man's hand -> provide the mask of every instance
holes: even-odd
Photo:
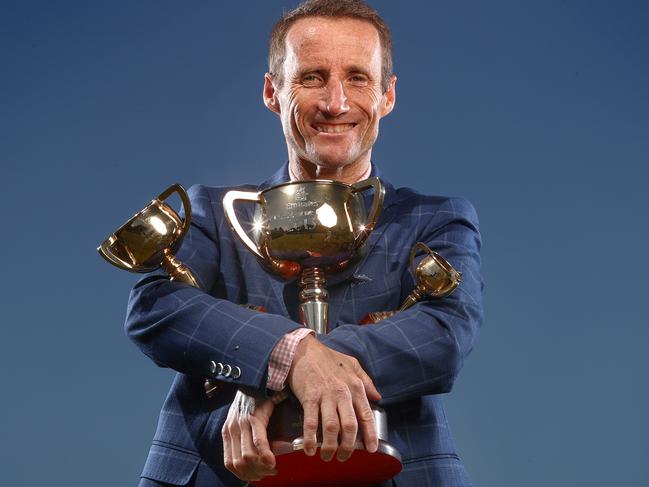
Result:
[[[275,464],[275,457],[270,448],[267,436],[267,428],[270,417],[274,409],[274,403],[269,399],[253,396],[239,390],[236,394],[223,427],[222,432],[224,451],[224,463],[227,469],[242,480],[251,481],[259,480],[267,475],[276,475]]]
[[[364,372],[357,359],[333,350],[322,344],[315,337],[309,336],[301,341],[294,356],[288,378],[289,386],[302,405],[304,412],[303,432],[305,453],[310,456],[316,454],[318,421],[319,413],[322,419],[323,442],[321,449],[321,458],[326,461],[332,460],[334,453],[339,461],[346,461],[353,452],[359,424],[363,435],[365,447],[369,452],[375,452],[378,446],[378,438],[373,413],[367,400],[378,401],[381,397],[369,376]]]

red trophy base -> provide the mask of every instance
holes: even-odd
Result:
[[[374,453],[368,453],[361,443],[346,462],[340,462],[334,458],[327,463],[320,458],[320,450],[313,456],[306,456],[300,446],[286,442],[273,442],[272,448],[276,455],[276,467],[278,474],[274,476],[269,476],[250,484],[261,487],[366,487],[392,478],[401,471],[402,465],[398,453],[386,442],[380,440],[378,450]]]
[[[363,487],[382,482],[396,476],[403,468],[399,452],[388,442],[387,413],[376,404],[371,404],[379,441],[378,450],[373,453],[366,452],[360,432],[357,437],[353,453],[349,459],[344,462],[340,462],[334,458],[328,462],[321,460],[319,447],[314,456],[308,456],[304,453],[302,433],[303,418],[301,406],[294,400],[287,400],[278,404],[271,418],[268,428],[271,448],[276,458],[277,475],[264,477],[261,481],[250,482],[257,487]]]

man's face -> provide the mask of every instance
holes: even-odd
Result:
[[[381,88],[381,47],[378,33],[372,24],[358,19],[310,17],[296,21],[288,32],[286,39],[286,58],[283,68],[283,79],[280,85],[267,74],[263,97],[267,106],[280,115],[289,153],[289,158],[329,169],[338,169],[351,164],[369,161],[372,146],[377,138],[380,119],[391,111],[394,104],[394,78],[385,94]]]

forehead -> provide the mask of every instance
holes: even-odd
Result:
[[[348,64],[365,66],[369,69],[380,68],[381,62],[381,49],[379,36],[375,27],[367,21],[350,18],[307,17],[296,21],[289,30],[286,37],[286,63],[307,64],[320,64],[332,67]]]

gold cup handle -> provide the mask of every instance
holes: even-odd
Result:
[[[191,204],[188,195],[186,191],[181,185],[176,183],[172,185],[160,194],[156,199],[162,202],[172,195],[173,193],[177,193],[181,200],[185,215],[183,226],[181,230],[184,237],[188,231],[190,226],[191,220]]]
[[[111,247],[117,239],[115,235],[111,235],[108,239],[101,243],[97,250],[102,257],[111,264],[121,269],[129,271],[134,271],[134,267],[132,263],[127,262],[120,258],[111,251]]]
[[[250,238],[244,230],[237,218],[234,209],[234,202],[238,200],[260,203],[261,202],[260,195],[262,193],[231,190],[226,193],[223,199],[223,203],[225,211],[226,218],[230,226],[234,232],[241,241],[255,256],[263,261],[264,259],[258,247]]]
[[[409,259],[410,263],[410,268],[412,276],[416,276],[416,269],[414,263],[415,256],[418,250],[422,250],[429,255],[434,257],[433,252],[430,248],[423,243],[419,241],[411,250]]]
[[[381,181],[378,177],[371,177],[369,178],[351,185],[355,193],[356,192],[361,192],[371,188],[374,189],[374,197],[368,218],[361,233],[358,237],[356,243],[357,248],[361,246],[375,227],[382,209],[385,193],[385,189]]]

